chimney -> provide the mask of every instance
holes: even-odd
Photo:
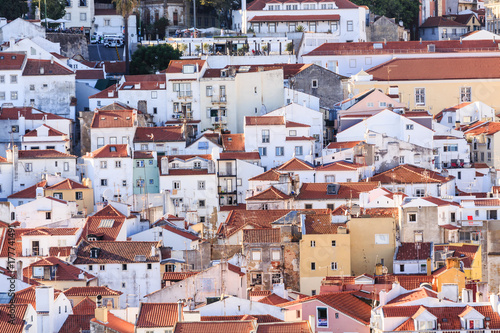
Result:
[[[460,121],[456,121],[455,124],[455,129],[458,130],[460,129]]]
[[[40,68],[40,74],[43,75],[44,73],[44,68],[42,65]]]
[[[431,260],[430,256],[428,259],[427,257],[427,276],[430,276],[432,273]]]
[[[39,312],[43,312],[50,313],[51,303],[54,299],[54,288],[51,286],[39,286],[35,288],[35,293],[36,311]]]
[[[182,320],[182,316],[183,312],[182,307],[183,307],[183,303],[181,299],[179,299],[177,303],[178,305],[178,322],[181,322]]]
[[[309,325],[311,329],[311,332],[314,333],[315,333],[316,329],[315,316],[313,315],[309,315],[308,319]]]
[[[156,250],[155,246],[151,246],[151,255],[149,256],[153,257],[156,256]]]
[[[168,157],[162,157],[161,162],[161,166],[160,164],[161,170],[161,174],[166,175],[170,174],[169,173]]]
[[[464,288],[462,290],[462,303],[468,303],[473,301],[472,298],[472,290]]]
[[[52,55],[50,62],[51,60],[51,64],[54,64],[54,58]]]
[[[458,258],[455,258],[451,257],[446,259],[446,267],[447,269],[456,268],[460,268],[460,262]]]
[[[16,274],[17,272],[17,279],[23,281],[23,262],[21,261],[19,261],[16,263],[17,267],[16,267],[17,269]]]
[[[108,311],[107,307],[102,307],[102,306],[100,307],[96,307],[95,312],[95,319],[103,323],[108,323]]]
[[[134,88],[137,89],[141,89],[141,86],[140,81],[139,83],[135,83]]]
[[[36,198],[40,198],[44,196],[44,188],[42,187],[37,187],[36,190]]]
[[[383,267],[381,263],[377,263],[376,266],[375,271],[375,275],[377,276],[381,276],[383,273]]]
[[[379,300],[380,306],[382,306],[386,305],[387,301],[387,292],[384,290],[383,290],[379,292]]]

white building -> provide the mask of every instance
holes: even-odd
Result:
[[[40,37],[45,38],[46,35],[45,28],[41,26],[40,21],[36,22],[32,22],[19,18],[9,22],[6,18],[0,18],[0,41],[3,42],[9,41],[12,38],[16,39],[21,38],[27,38]]]
[[[183,230],[174,226],[167,222],[167,223],[160,226],[151,228],[135,234],[130,237],[132,241],[153,241],[160,242],[163,247],[171,247],[173,251],[183,251],[187,249],[196,249],[198,242],[200,239],[195,233],[188,230]]]
[[[24,150],[51,149],[53,149],[62,153],[70,153],[71,146],[68,134],[59,131],[44,124],[35,129],[28,132],[22,136],[22,146]]]
[[[13,174],[12,169],[13,163],[8,161],[6,158],[0,156],[0,200],[5,201],[5,199],[13,193],[12,189],[13,187]]]
[[[125,35],[124,26],[124,20],[123,16],[118,14],[115,9],[111,8],[107,9],[100,9],[95,8],[94,15],[92,18],[92,26],[91,33],[99,36],[110,35],[120,36],[120,37]],[[136,14],[131,14],[128,19],[128,26],[129,44],[136,44],[138,39],[137,34],[137,27],[136,25],[137,21]],[[92,0],[85,0],[91,2]]]
[[[96,241],[90,242],[83,240],[79,245],[73,264],[78,267],[88,272],[97,276],[101,285],[105,285],[114,290],[121,290],[125,296],[120,298],[120,308],[133,307],[137,307],[141,301],[143,301],[145,296],[161,288],[161,279],[160,264],[161,256],[157,248],[158,242],[134,242],[130,241],[122,242]]]
[[[456,128],[457,126],[468,125],[476,121],[495,121],[495,110],[481,101],[477,101],[475,102],[465,102],[443,110],[434,116],[434,118],[437,122],[450,128]],[[465,100],[470,99],[470,95],[468,96],[464,96]]]
[[[21,235],[22,255],[28,257],[33,256],[37,257],[44,256],[53,255],[58,248],[76,246],[81,233],[81,228],[47,228],[42,227],[29,230]]]
[[[16,208],[16,220],[20,222],[22,227],[32,228],[44,226],[60,222],[66,222],[78,214],[78,210],[75,202],[66,201],[49,197],[38,196],[35,200],[18,206]],[[41,189],[40,193],[43,193],[43,189]]]
[[[113,109],[111,110],[106,108],[101,110],[96,110],[93,117],[90,130],[91,146],[91,151],[101,148],[106,145],[131,145],[134,137],[136,127],[138,126],[137,113],[137,109]]]
[[[183,127],[181,126],[167,126],[165,127],[137,127],[135,133],[133,142],[134,146],[134,151],[156,151],[158,155],[176,155],[183,154],[186,144]]]
[[[66,28],[79,28],[83,27],[85,32],[89,32],[92,26],[94,15],[94,0],[71,0],[66,2],[65,14],[64,19],[68,21],[64,24]]]
[[[94,202],[97,204],[101,202],[112,201],[120,201],[127,202],[128,197],[133,195],[133,186],[132,182],[133,176],[133,161],[129,144],[109,144],[83,156],[85,168],[85,177],[91,179],[94,189]]]

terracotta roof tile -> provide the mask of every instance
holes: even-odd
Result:
[[[91,128],[114,128],[129,127],[133,127],[136,120],[136,116],[133,110],[100,110],[94,113]]]
[[[52,228],[40,227],[38,228],[30,229],[30,230],[22,233],[22,236],[35,236],[43,235],[52,236],[71,235],[75,235],[79,230],[79,228]]]
[[[128,146],[127,144],[116,144],[112,145],[106,145],[84,156],[84,158],[115,158],[130,157]]]
[[[116,84],[115,84],[93,95],[89,96],[89,99],[105,99],[107,98],[114,99],[118,98],[118,93],[117,89],[118,85]]]
[[[288,136],[284,139],[287,141],[310,141],[315,140],[317,139],[313,137],[301,136]]]
[[[240,133],[238,134],[222,134],[222,143],[224,150],[224,152],[244,152],[245,150],[245,139],[244,134]]]
[[[394,183],[398,184],[421,183],[445,183],[454,178],[452,177],[444,177],[440,175],[436,171],[429,170],[411,165],[405,164],[375,175],[368,180],[375,182],[380,182],[383,184],[390,184]]]
[[[133,154],[133,158],[136,159],[153,159],[154,157],[153,152],[151,151],[134,151]]]
[[[73,307],[73,314],[78,315],[90,315],[94,316],[95,313],[96,303],[93,301],[87,296],[86,297]]]
[[[262,296],[264,297],[269,295],[273,292],[269,290],[252,290],[250,291],[249,292],[249,297],[257,297]]]
[[[99,264],[120,263],[125,264],[130,263],[145,262],[150,263],[159,262],[159,255],[150,256],[152,247],[156,248],[159,242],[145,242],[125,241],[121,242],[113,241],[94,241],[90,242],[82,240],[78,247],[77,256],[74,264]],[[93,247],[98,249],[98,254],[97,258],[90,257],[90,251]],[[138,256],[144,256],[146,260],[143,260]]]
[[[70,256],[71,252],[72,246],[67,246],[65,247],[50,247],[49,250],[49,256],[60,257],[66,257]]]
[[[162,280],[165,281],[180,281],[190,277],[198,274],[200,272],[164,272],[163,275]]]
[[[67,135],[47,125],[43,124],[42,126],[43,126],[49,129],[48,134],[48,136],[62,136]],[[34,129],[25,134],[24,133],[24,137],[37,137],[38,135],[38,130],[36,129]]]
[[[319,166],[316,167],[316,171],[354,171],[359,169],[360,168],[364,167],[363,165],[344,161],[338,161],[340,162],[335,162]]]
[[[28,304],[16,304],[16,306],[12,307],[8,304],[0,304],[0,332],[7,333],[20,333],[24,331],[25,325],[25,319],[26,313],[28,309]],[[1,66],[1,60],[0,63]]]
[[[437,205],[438,206],[448,206],[453,205],[451,206],[456,206],[460,207],[461,206],[457,203],[456,202],[443,200],[439,198],[429,196],[427,197],[422,198],[427,201]]]
[[[80,332],[80,330],[85,331],[90,331],[90,320],[95,317],[94,313],[90,315],[81,315],[75,314],[69,315],[59,331],[60,332]]]
[[[14,302],[16,305],[21,304],[31,304],[36,311],[36,288],[35,286],[31,286],[29,287],[15,292],[15,296],[13,298]],[[58,296],[60,292],[60,291],[56,290],[54,290],[54,301]]]
[[[354,147],[364,141],[348,141],[346,142],[333,142],[329,143],[325,149],[340,149],[340,150],[353,148]]]
[[[110,331],[112,332],[129,333],[134,333],[135,331],[135,325],[122,319],[114,315],[110,312],[108,312],[107,317],[108,321],[105,323],[99,321],[95,318],[91,319],[91,322],[95,322],[112,330]]]
[[[249,333],[254,330],[254,326],[252,321],[223,321],[219,322],[213,321],[206,321],[202,322],[185,322],[177,323],[175,327],[174,333],[215,333],[228,332]]]
[[[286,128],[303,127],[311,127],[311,126],[306,124],[295,122],[290,121],[286,121]]]
[[[338,227],[345,227],[345,224],[339,223],[332,223],[331,216],[330,214],[318,214],[314,215],[306,215],[305,220],[305,235],[316,234],[337,234]]]
[[[126,219],[125,215],[122,214],[111,205],[108,205],[90,217],[88,216],[80,237],[80,239],[86,239],[86,237],[90,235],[96,237],[101,240],[115,241],[124,225]]]
[[[137,328],[156,328],[173,327],[177,323],[178,317],[178,303],[141,303],[137,320],[136,324]]]
[[[249,181],[279,181],[279,179],[282,174],[275,170],[275,169],[271,169],[259,175],[249,178]]]
[[[97,278],[93,275],[88,273],[73,265],[58,258],[54,257],[47,257],[33,263],[27,267],[23,268],[23,275],[28,278],[35,280],[44,280],[34,277],[32,271],[34,267],[47,266],[51,266],[55,267],[55,274],[54,278],[58,281],[88,281]]]
[[[400,283],[401,286],[407,290],[412,290],[420,287],[422,283],[427,283],[431,284],[433,280],[433,276],[423,275],[385,275],[376,277],[376,283],[381,284],[391,284],[396,281]]]
[[[193,233],[182,230],[179,229],[173,226],[170,223],[166,222],[168,223],[162,225],[161,227],[166,230],[188,239],[192,241],[195,241],[200,239],[201,238],[194,234]]]
[[[482,124],[478,126],[465,132],[466,137],[467,136],[474,136],[482,134],[488,135],[492,135],[500,131],[500,122],[487,122]]]
[[[83,189],[88,189],[88,187],[81,184],[70,179],[66,179],[62,181],[51,186],[46,187],[46,189],[53,190],[64,190]]]
[[[79,69],[81,70],[76,70],[76,80],[93,80],[104,79],[104,72],[100,69]]]
[[[235,159],[244,160],[261,160],[259,152],[221,152],[219,158],[221,160],[231,160]]]
[[[56,150],[52,149],[47,149],[45,150],[19,150],[18,153],[19,159],[37,159],[58,158],[76,158],[76,156],[60,152]]]
[[[170,142],[185,141],[182,134],[182,126],[167,126],[165,127],[137,127],[134,138],[134,142],[151,142],[155,143],[162,142]]]
[[[367,192],[372,190],[378,187],[378,182],[359,182],[337,183],[341,186],[339,186],[337,194],[327,194],[327,187],[330,183],[303,183],[301,187],[299,195],[295,198],[298,200],[323,200],[332,199],[330,200],[339,199],[349,199],[353,198],[355,199],[359,198],[359,194],[362,192]]]
[[[403,243],[397,248],[397,254],[395,260],[425,260],[432,256],[431,250],[432,252],[432,243],[427,242],[409,243]]]
[[[227,262],[228,270],[238,274],[240,276],[244,276],[245,274],[241,269],[241,268],[235,265],[228,263]]]
[[[430,17],[426,19],[424,23],[420,26],[420,28],[441,27],[466,27],[466,25],[458,22],[441,16],[436,16],[438,17]]]
[[[244,226],[249,225],[253,226],[255,228],[271,228],[271,223],[288,214],[291,210],[269,210],[265,211],[261,210],[234,210],[229,213],[225,223],[221,223],[219,227],[218,234],[223,235],[229,236],[238,231],[242,229]]]
[[[267,296],[266,296],[258,301],[260,303],[276,306],[277,306],[281,304],[289,302],[289,300],[281,297],[273,293]]]
[[[280,229],[276,228],[270,228],[266,229],[243,229],[243,243],[281,243],[281,238]]]
[[[479,245],[465,244],[459,245],[434,245],[434,251],[451,251],[453,257],[459,258],[463,263],[465,268],[471,268],[472,263],[474,259],[479,253]]]
[[[292,197],[280,191],[273,186],[272,186],[262,192],[255,195],[251,197],[246,198],[245,200],[248,201],[259,201],[266,200],[264,201],[288,200],[292,198]]]
[[[65,120],[72,121],[68,119],[51,113],[47,113],[36,109],[32,107],[2,107],[0,110],[0,120],[10,119],[15,120],[19,119],[19,116],[23,117],[28,120],[42,120],[45,118],[51,120]]]
[[[168,68],[161,72],[162,73],[172,74],[175,73],[182,73],[183,67],[185,65],[198,65],[199,69],[201,70],[201,69],[204,65],[206,61],[205,60],[193,59],[189,59],[187,60],[171,60],[169,63]]]
[[[430,297],[433,298],[437,298],[437,292],[431,290],[424,287],[420,287],[420,288],[411,291],[407,293],[402,294],[396,297],[387,303],[389,305],[393,305],[403,303],[410,302],[421,299]]]
[[[312,332],[308,321],[302,321],[300,322],[294,322],[272,323],[260,324],[258,325],[256,333],[308,333]]]
[[[28,59],[24,68],[23,72],[23,76],[40,76],[63,75],[75,75],[75,73],[70,69],[63,66],[57,62],[51,62],[51,60]]]
[[[131,91],[146,90],[166,90],[166,83],[164,78],[163,81],[128,81],[121,84],[118,89],[121,90]]]
[[[283,321],[277,318],[270,315],[257,315],[253,314],[255,315],[245,315],[223,316],[201,316],[201,321],[232,321],[241,320],[245,321],[252,320],[256,320],[258,324],[259,323],[274,323],[283,322]]]
[[[283,116],[246,116],[245,119],[245,126],[259,126],[278,125],[285,125],[285,117]]]
[[[280,166],[276,168],[276,170],[281,171],[299,171],[314,170],[314,166],[313,166],[309,163],[304,161],[297,158],[292,158],[292,159],[286,162]]]
[[[39,187],[45,188],[46,184],[46,180],[44,180],[32,186],[12,194],[7,198],[10,199],[35,199],[36,197],[36,189]]]
[[[96,297],[97,295],[106,296],[119,296],[123,294],[121,291],[116,291],[109,288],[105,286],[88,286],[84,287],[72,287],[62,292],[68,297],[82,297],[80,296],[89,297]]]
[[[26,55],[22,53],[5,52],[1,52],[0,55],[0,70],[18,70],[22,69],[23,64],[26,57]]]

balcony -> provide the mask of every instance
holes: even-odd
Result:
[[[177,97],[181,99],[193,98],[192,97],[192,91],[178,91],[177,93]]]
[[[225,104],[227,103],[227,99],[226,95],[212,95],[211,101],[215,104]]]
[[[211,117],[211,119],[212,125],[221,124],[227,124],[227,117],[225,116],[219,116],[215,117]]]

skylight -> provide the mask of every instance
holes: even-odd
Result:
[[[98,227],[101,228],[109,228],[113,227],[115,219],[102,219]]]
[[[110,152],[116,152],[116,147],[115,146],[111,146],[110,148]]]

